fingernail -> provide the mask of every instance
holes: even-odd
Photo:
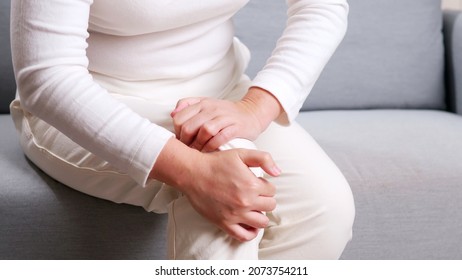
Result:
[[[282,171],[279,167],[275,165],[274,167],[273,165],[272,172],[275,173],[273,174],[277,176],[281,174],[282,172]]]

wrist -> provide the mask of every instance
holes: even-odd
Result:
[[[241,101],[252,113],[257,120],[260,126],[260,132],[264,131],[269,125],[273,121],[278,118],[283,111],[283,109],[277,98],[269,92],[261,88],[257,87],[251,87]]]
[[[196,171],[197,166],[197,162],[200,162],[201,153],[198,151],[187,146],[175,138],[171,138],[163,148],[157,158],[153,168],[150,173],[149,177],[156,180],[163,182],[175,188],[181,192],[186,193],[190,184],[194,179],[193,177]]]

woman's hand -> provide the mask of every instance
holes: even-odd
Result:
[[[269,175],[278,176],[280,171],[269,154],[264,152],[254,150],[238,149],[208,153],[202,153],[188,147],[175,139],[171,139],[161,152],[151,173],[151,177],[162,181],[176,188],[185,194],[196,211],[234,238],[240,241],[250,241],[258,235],[258,229],[266,227],[269,219],[261,212],[273,211],[276,206],[274,185],[263,179],[257,177],[250,171],[248,167],[260,167]]]
[[[180,141],[189,146],[200,151],[215,151],[222,145],[235,138],[244,138],[250,140],[255,140],[280,113],[282,109],[278,101],[274,96],[260,88],[251,88],[245,97],[241,100],[237,102],[207,98],[186,98],[179,101],[175,109],[171,114],[173,120],[176,136]]]

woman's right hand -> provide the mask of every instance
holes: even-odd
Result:
[[[259,229],[267,226],[269,220],[262,212],[272,211],[277,206],[274,197],[276,190],[274,186],[263,178],[258,178],[250,171],[248,167],[260,167],[271,176],[278,176],[280,171],[269,154],[261,151],[242,149],[236,149],[207,153],[203,153],[188,147],[173,137],[165,146],[158,157],[150,177],[166,183],[176,188],[187,196],[194,209],[204,217],[234,238],[240,241],[249,241],[256,237]]]

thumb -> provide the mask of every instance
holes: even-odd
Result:
[[[268,174],[272,176],[280,176],[281,172],[280,168],[277,166],[272,157],[269,153],[261,151],[256,150],[242,149],[238,149],[238,153],[242,161],[249,167],[260,167]]]

